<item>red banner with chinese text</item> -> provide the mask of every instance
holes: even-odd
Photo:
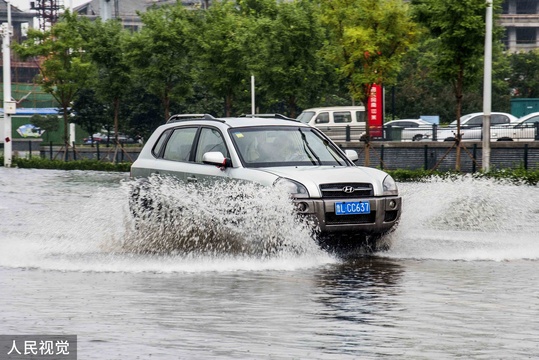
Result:
[[[380,85],[372,84],[367,108],[369,131],[371,137],[382,137],[383,131],[383,87]]]

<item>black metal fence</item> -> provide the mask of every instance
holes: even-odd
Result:
[[[384,126],[381,128],[372,127],[370,130],[371,141],[453,141],[457,136],[457,131],[456,127],[449,127],[433,124],[433,126],[413,128],[405,128],[393,126]],[[539,140],[539,123],[534,123],[527,126],[518,126],[514,127],[506,126],[491,126],[491,141],[532,141]],[[319,129],[335,141],[365,141],[365,128],[354,126],[325,126],[321,125]],[[462,127],[460,133],[463,141],[482,140],[483,136],[481,127]]]
[[[421,169],[446,171],[455,169],[457,148],[456,143],[452,142],[379,142],[374,141],[369,143],[369,166],[390,170],[403,169],[417,170]],[[509,168],[523,168],[533,170],[539,169],[539,142],[534,141],[528,142],[508,142],[491,142],[490,167],[494,169]],[[479,171],[482,167],[482,144],[479,140],[469,142],[461,142],[461,151],[460,169],[464,172],[472,172]],[[356,142],[338,142],[339,146],[344,149],[352,149],[357,151],[359,156],[358,164],[364,164],[366,143]]]

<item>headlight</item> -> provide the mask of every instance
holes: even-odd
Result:
[[[387,175],[384,180],[383,183],[383,194],[386,195],[398,195],[398,189],[396,183],[393,178],[389,175]]]
[[[273,185],[281,188],[289,193],[292,197],[297,198],[308,198],[309,196],[308,192],[305,186],[298,182],[285,178],[278,178]]]

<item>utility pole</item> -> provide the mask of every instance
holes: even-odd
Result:
[[[482,140],[482,168],[484,172],[490,172],[490,154],[491,150],[490,143],[491,141],[490,136],[491,112],[492,72],[492,43],[493,21],[493,15],[492,0],[487,0],[486,17],[485,50],[484,61],[484,84],[483,105],[484,119],[483,117]]]
[[[10,58],[11,54],[10,49],[10,38],[12,34],[11,17],[11,5],[9,0],[6,1],[7,8],[8,22],[1,25],[0,31],[2,38],[3,66],[3,81],[4,101],[3,105],[4,109],[4,167],[11,167],[12,159],[12,141],[11,137],[12,133],[12,126],[11,115],[16,114],[16,102],[12,100],[11,93],[11,63]]]

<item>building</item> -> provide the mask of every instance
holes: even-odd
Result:
[[[113,18],[117,18],[121,19],[124,28],[136,31],[143,25],[137,12],[144,12],[149,8],[154,6],[171,5],[175,4],[176,0],[91,0],[84,4],[74,8],[77,13],[92,19],[99,17],[105,20]],[[211,2],[210,0],[182,0],[181,3],[185,6],[191,8],[207,8]]]
[[[500,25],[505,28],[505,33],[504,42],[508,51],[513,52],[529,51],[539,48],[539,0],[504,0],[502,14],[500,17]]]

